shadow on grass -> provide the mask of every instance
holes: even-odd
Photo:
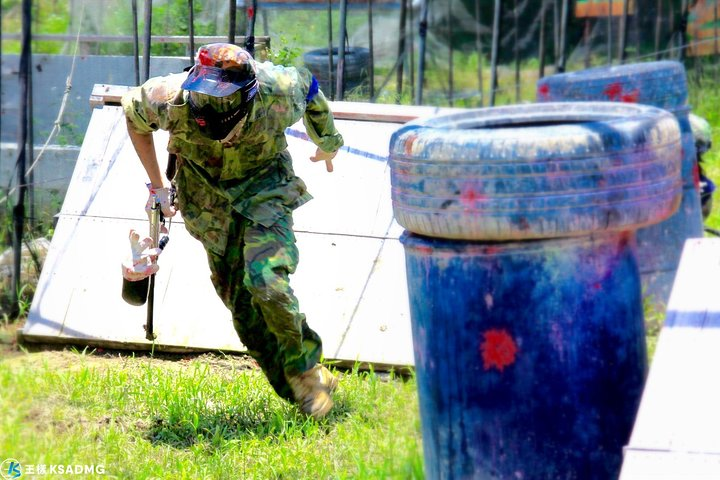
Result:
[[[277,398],[267,402],[258,402],[253,405],[228,407],[197,412],[187,411],[180,417],[175,416],[155,417],[147,428],[144,436],[153,444],[162,444],[181,449],[188,448],[199,443],[204,443],[211,448],[221,447],[232,440],[255,439],[275,439],[279,441],[308,436],[320,432],[329,433],[335,424],[342,422],[352,413],[353,408],[341,399],[337,399],[334,408],[325,419],[317,421],[302,413],[293,405]]]

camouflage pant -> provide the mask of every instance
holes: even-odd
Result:
[[[320,359],[322,349],[320,337],[307,324],[304,314],[299,312],[298,302],[289,284],[288,275],[295,271],[298,261],[298,252],[292,227],[292,217],[289,213],[269,228],[251,222],[238,214],[232,214],[227,247],[223,256],[208,250],[208,257],[212,274],[211,278],[219,296],[231,311],[235,329],[248,351],[258,362],[278,395],[289,400],[294,398],[285,377],[299,374],[314,366]]]
[[[179,168],[175,180],[178,191],[178,202],[188,232],[203,243],[208,256],[212,281],[219,296],[232,313],[233,324],[242,342],[259,364],[278,395],[290,401],[293,397],[286,378],[303,372],[314,366],[320,359],[322,351],[321,338],[307,325],[305,317],[299,310],[298,302],[289,284],[289,275],[295,271],[298,261],[298,252],[292,227],[292,215],[289,209],[270,227],[253,222],[232,209],[226,200],[208,190],[185,168]]]

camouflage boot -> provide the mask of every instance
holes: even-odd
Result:
[[[334,404],[330,396],[333,391],[337,388],[338,380],[324,366],[317,364],[316,366],[300,375],[288,378],[288,382],[293,392],[296,401],[299,406],[301,411],[319,421],[328,414]]]

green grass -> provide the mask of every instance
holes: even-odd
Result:
[[[258,369],[244,357],[208,355],[176,360],[109,354],[47,351],[34,353],[15,353],[0,361],[0,412],[0,456],[17,458],[24,465],[103,465],[106,478],[319,479],[410,479],[423,477],[419,418],[414,380],[356,370],[341,373],[340,387],[335,396],[336,406],[327,419],[319,423],[297,412],[296,408],[276,396]]]
[[[720,100],[720,85],[712,75],[706,75],[702,80],[691,83],[690,94],[690,102],[693,112],[707,119],[712,126],[713,138],[713,147],[704,157],[706,175],[714,181],[717,188],[713,197],[713,208],[711,214],[705,223],[709,227],[720,230],[720,111],[716,108]]]

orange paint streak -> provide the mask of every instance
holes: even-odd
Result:
[[[409,136],[406,140],[404,145],[404,149],[405,155],[409,156],[412,155],[414,141],[415,141],[417,137],[413,135],[414,136]]]

